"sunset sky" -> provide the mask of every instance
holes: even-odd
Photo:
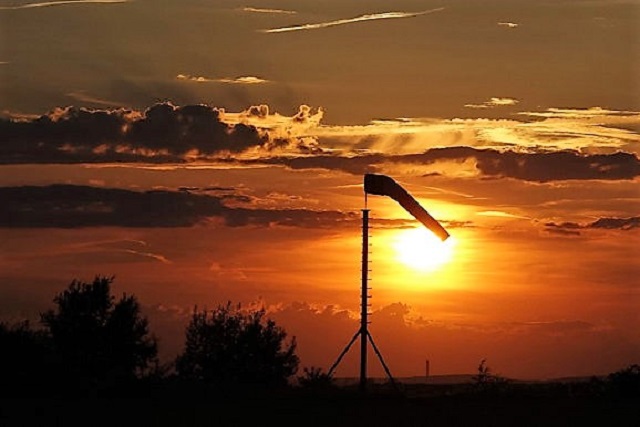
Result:
[[[212,308],[229,300],[268,309],[271,317],[297,338],[301,365],[328,369],[358,328],[363,174],[389,174],[415,197],[453,236],[444,247],[429,242],[417,223],[391,199],[371,195],[371,332],[394,376],[422,376],[427,358],[433,375],[473,373],[482,358],[498,374],[521,379],[606,374],[640,360],[640,0],[327,0],[323,1],[147,0],[87,0],[36,2],[0,0],[0,321],[36,320],[73,279],[91,281],[96,275],[115,276],[114,293],[136,294],[158,338],[162,360],[171,360],[180,350],[192,308]],[[336,371],[338,376],[357,376],[357,351],[355,347]],[[383,370],[372,357],[370,375],[383,376]]]

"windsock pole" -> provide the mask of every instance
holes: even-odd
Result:
[[[368,310],[369,306],[368,302],[369,296],[368,277],[369,263],[368,259],[369,251],[369,233],[368,229],[369,219],[369,209],[362,209],[362,255],[361,278],[361,315],[360,336],[361,352],[360,375],[360,382],[359,384],[361,392],[366,390],[367,375],[367,355],[368,327]]]

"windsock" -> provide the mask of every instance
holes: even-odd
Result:
[[[397,202],[408,212],[443,241],[449,237],[449,233],[443,228],[441,224],[430,215],[407,191],[391,178],[385,175],[373,174],[365,174],[364,179],[364,189],[365,193],[390,197]]]

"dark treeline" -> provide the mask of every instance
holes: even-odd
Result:
[[[161,364],[158,359],[158,341],[152,333],[135,296],[123,295],[118,299],[111,294],[113,278],[97,277],[90,283],[75,281],[53,298],[54,308],[41,313],[38,325],[0,323],[0,397],[105,396],[129,397],[148,396],[220,396],[242,397],[278,393],[304,395],[345,396],[357,390],[347,386],[337,387],[332,379],[321,369],[314,367],[302,368],[302,375],[296,377],[299,367],[295,337],[288,339],[286,331],[267,317],[263,309],[246,310],[230,302],[211,310],[194,311],[186,328],[183,351],[173,362]],[[640,397],[640,365],[632,365],[606,376],[574,384],[524,384],[494,375],[483,359],[478,368],[478,373],[470,384],[448,386],[426,385],[402,385],[397,389],[382,385],[371,384],[370,394],[428,397],[448,395],[466,395],[503,397],[513,395],[536,396]]]
[[[0,322],[0,394],[4,396],[51,396],[64,395],[79,396],[141,393],[145,389],[182,386],[189,390],[233,391],[239,389],[284,388],[298,370],[299,360],[296,354],[295,336],[288,341],[286,331],[267,318],[264,310],[246,310],[228,303],[213,310],[194,311],[185,332],[184,351],[172,362],[161,365],[157,357],[158,341],[151,333],[147,319],[142,315],[136,297],[124,295],[118,300],[111,293],[113,278],[98,277],[91,283],[75,281],[53,299],[54,309],[41,313],[39,325],[35,327],[27,322],[10,325]]]

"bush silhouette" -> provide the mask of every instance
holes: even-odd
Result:
[[[303,368],[303,375],[297,377],[299,386],[303,388],[316,391],[319,390],[327,390],[335,387],[332,375],[324,372],[322,368],[311,366],[313,367],[307,368],[308,367]]]
[[[300,359],[295,355],[296,345],[295,336],[286,344],[286,332],[272,321],[265,318],[265,309],[242,311],[240,305],[234,307],[230,302],[209,312],[194,310],[191,320],[186,329],[186,340],[184,352],[176,359],[176,371],[179,377],[194,380],[200,380],[210,384],[229,386],[241,384],[245,385],[286,386],[288,378],[296,373]]]
[[[74,280],[67,289],[53,298],[57,308],[41,314],[41,320],[51,337],[60,368],[68,380],[92,384],[108,385],[132,379],[145,372],[156,359],[157,345],[155,338],[149,336],[148,323],[147,319],[141,316],[139,305],[135,297],[123,295],[116,303],[111,293],[112,278],[96,277],[92,283],[86,283]]]
[[[636,364],[633,364],[623,369],[609,374],[607,378],[612,388],[613,392],[625,396],[640,396],[640,365]]]
[[[486,359],[482,359],[477,368],[478,374],[472,377],[475,388],[481,391],[502,391],[507,385],[509,381],[507,379],[493,373],[491,368],[486,363]]]
[[[0,395],[19,394],[25,391],[34,392],[34,387],[39,392],[44,391],[40,388],[47,383],[51,376],[52,348],[50,337],[45,332],[32,329],[27,321],[11,325],[0,323],[0,372]]]

